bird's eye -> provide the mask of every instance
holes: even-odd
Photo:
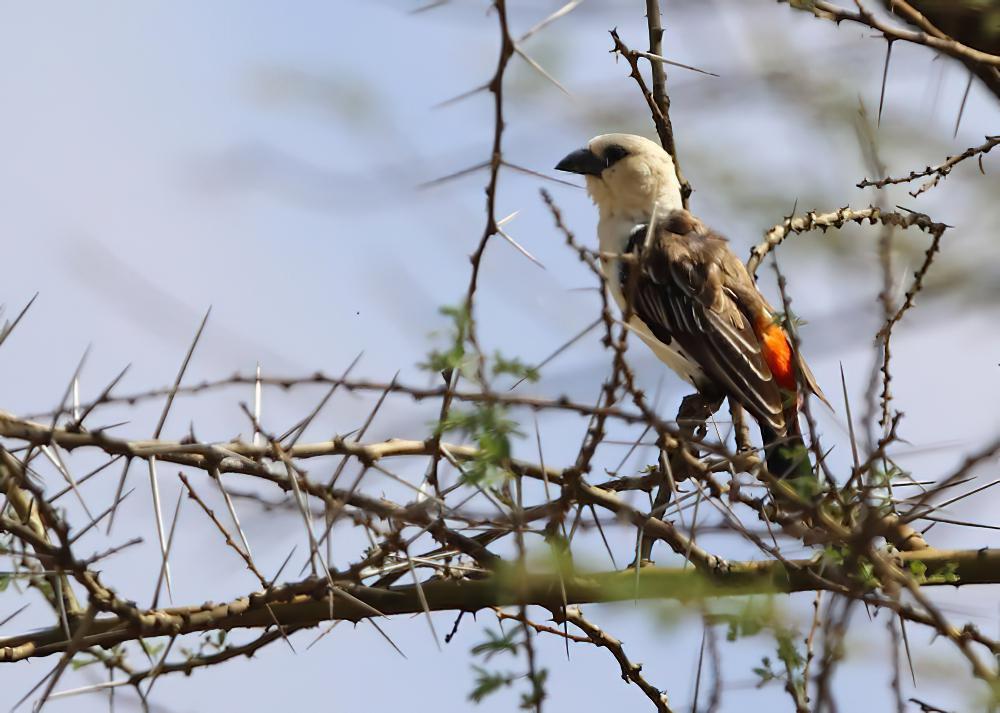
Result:
[[[607,148],[604,153],[605,166],[608,168],[627,156],[629,155],[627,150],[623,147],[619,145],[612,145]]]

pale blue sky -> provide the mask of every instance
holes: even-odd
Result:
[[[428,333],[443,326],[435,308],[460,300],[483,223],[483,174],[422,190],[419,184],[487,159],[492,131],[491,101],[482,94],[443,109],[433,106],[486,81],[495,65],[497,30],[482,2],[456,2],[416,16],[406,0],[320,2],[0,3],[0,155],[0,226],[6,260],[0,299],[11,311],[41,292],[27,320],[0,352],[0,408],[23,413],[53,408],[86,345],[93,347],[81,385],[86,399],[131,362],[126,392],[169,383],[205,308],[214,310],[189,380],[251,371],[258,359],[271,374],[338,373],[362,349],[361,376],[426,383],[416,366],[429,347]],[[670,84],[680,157],[696,191],[691,207],[729,236],[740,255],[789,210],[869,204],[874,197],[853,185],[867,174],[852,124],[859,95],[872,112],[877,105],[884,46],[856,27],[828,25],[770,1],[668,2],[666,54],[723,75],[718,79],[672,69]],[[997,169],[991,155],[984,178],[966,165],[918,202],[896,189],[890,198],[955,226],[946,236],[945,253],[986,249],[989,260],[953,263],[955,286],[972,286],[969,300],[922,299],[897,332],[894,405],[907,413],[903,435],[915,445],[946,446],[905,459],[923,480],[938,477],[1000,428],[1000,415],[983,397],[1000,393],[996,300]],[[395,619],[384,627],[410,658],[403,660],[367,625],[342,625],[310,651],[311,632],[296,635],[297,655],[280,644],[216,670],[157,681],[154,701],[173,713],[321,705],[330,710],[468,710],[468,650],[493,618],[483,614],[438,653],[422,621]],[[571,90],[568,98],[515,58],[509,76],[505,149],[511,161],[543,172],[597,132],[650,130],[647,112],[623,65],[608,55],[610,26],[636,46],[646,36],[640,1],[588,2],[524,46]],[[544,272],[497,239],[487,251],[479,304],[484,344],[536,362],[594,318],[593,282],[553,230],[534,178],[506,172],[501,179],[498,213],[521,211],[508,230],[548,267]],[[877,317],[873,228],[801,237],[781,253],[804,329],[805,351],[839,413],[820,417],[836,465],[848,462],[838,364],[843,362],[854,401],[861,404]],[[997,132],[997,103],[974,86],[957,137],[950,138],[966,74],[916,48],[896,46],[879,140],[893,173],[921,168]],[[585,607],[585,612],[627,643],[630,654],[682,710],[690,698],[701,627],[660,625],[644,606]],[[620,680],[608,652],[576,645],[567,663],[560,641],[539,639],[552,695],[545,710],[647,709],[645,698]],[[186,507],[173,559],[177,603],[236,597],[255,585],[193,507]],[[840,674],[843,709],[883,710],[888,704],[884,614],[870,625],[861,612],[851,639],[853,657]],[[111,541],[141,534],[146,544],[107,562],[106,579],[129,596],[147,597],[156,548],[144,471],[134,469],[129,481],[136,489]],[[608,364],[595,337],[555,361],[532,391],[593,400]],[[237,405],[251,394],[233,392],[177,403],[164,435],[182,436],[192,419],[201,438],[220,439],[248,430]],[[298,520],[243,505],[247,529],[263,571],[274,571],[302,535]],[[912,631],[923,698],[962,708],[952,671],[966,672],[944,645]],[[434,408],[398,401],[369,435],[423,437]],[[997,629],[995,595],[971,589],[934,594],[957,616]],[[728,682],[751,683],[751,669],[774,645],[763,637],[722,647]],[[548,185],[580,239],[591,240],[596,215],[582,190]],[[583,431],[579,422],[548,418],[541,423],[549,462],[569,459]],[[266,395],[264,418],[278,431],[314,405],[316,392]],[[724,711],[782,710],[789,705],[782,690],[746,687],[727,694]],[[17,700],[55,660],[0,667],[1,703]],[[354,428],[368,402],[339,396],[315,431],[317,439]],[[996,544],[992,534],[938,526],[933,532],[939,547]],[[510,2],[515,34],[525,30],[562,3]],[[989,491],[953,511],[959,517],[990,523],[996,496]],[[123,434],[149,436],[159,403],[128,412]],[[97,694],[49,703],[52,710],[107,711],[106,696]],[[635,344],[633,357],[650,392],[661,379],[661,367]],[[3,634],[48,622],[39,600]],[[663,381],[662,410],[671,414],[684,390],[669,374]],[[89,502],[108,503],[117,475],[87,485]],[[511,711],[516,695],[502,692],[481,705],[483,711]],[[96,672],[88,669],[65,676],[60,688],[87,684]],[[754,554],[719,538],[706,540],[734,557]],[[629,555],[629,533],[614,534],[620,565]],[[171,509],[178,490],[171,471],[161,475]],[[0,599],[0,618],[20,605],[10,589]],[[916,233],[898,238],[919,256],[926,240]],[[811,597],[794,597],[790,610],[808,617]],[[598,540],[592,536],[594,566],[609,566]],[[343,540],[342,561],[359,552],[356,540]],[[121,693],[118,710],[134,710],[134,695]],[[438,631],[449,630],[453,616],[435,615]],[[110,543],[97,534],[85,544],[97,551]]]

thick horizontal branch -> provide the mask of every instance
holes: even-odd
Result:
[[[588,574],[529,574],[521,581],[508,569],[480,580],[440,580],[424,582],[420,587],[428,610],[475,612],[484,608],[524,604],[555,608],[570,604],[661,599],[693,601],[711,597],[820,590],[830,581],[831,569],[813,561],[800,560],[788,562],[730,562],[724,567],[706,574],[692,569],[650,567],[634,570]],[[413,585],[388,588],[375,588],[338,581],[331,612],[327,579],[317,578],[243,597],[227,603],[144,611],[134,623],[115,617],[96,618],[80,645],[107,647],[141,638],[243,628],[266,628],[276,624],[292,628],[311,627],[330,620],[356,621],[372,617],[372,608],[386,615],[414,615],[425,611],[418,588]],[[898,554],[903,567],[918,561],[925,565],[920,585],[1000,584],[1000,550],[981,549],[952,551],[928,550]],[[62,627],[58,626],[0,640],[0,661],[14,661],[66,652],[69,642]]]

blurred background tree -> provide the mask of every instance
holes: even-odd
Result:
[[[350,575],[367,585],[411,587],[403,611],[422,612],[429,588],[497,572],[491,558],[434,523],[470,538],[505,521],[507,538],[485,545],[498,556],[552,574],[551,543],[571,531],[573,565],[587,571],[625,570],[636,546],[635,513],[649,513],[648,467],[656,463],[655,422],[609,417],[586,477],[591,485],[619,482],[625,510],[576,491],[560,500],[568,516],[517,525],[532,506],[560,496],[505,461],[507,455],[560,470],[575,463],[613,358],[600,339],[598,284],[557,231],[537,190],[547,187],[582,246],[593,249],[593,210],[581,189],[549,181],[555,161],[596,134],[619,130],[656,137],[645,102],[607,33],[614,26],[632,49],[649,48],[643,1],[412,3],[382,0],[368,3],[212,3],[4,8],[0,81],[6,101],[2,183],[7,319],[40,294],[0,347],[0,410],[4,461],[6,567],[0,599],[4,657],[46,629],[58,655],[0,666],[8,704],[181,711],[325,704],[347,708],[465,710],[473,693],[484,710],[665,706],[677,710],[848,710],[979,710],[995,703],[995,586],[928,587],[925,602],[877,569],[881,530],[827,544],[825,566],[849,566],[883,608],[834,594],[708,598],[587,605],[585,611],[517,605],[479,619],[434,612],[432,628],[403,616],[298,631],[329,617],[331,580]],[[905,414],[883,461],[878,424],[880,293],[899,306],[929,243],[925,232],[854,225],[791,237],[777,250],[801,326],[802,348],[829,395],[838,394],[842,367],[857,439],[849,433],[844,397],[834,398],[837,413],[815,412],[837,483],[849,481],[855,439],[875,484],[855,497],[882,505],[927,489],[942,508],[915,510],[934,555],[911,555],[904,568],[918,585],[1000,580],[987,549],[985,572],[948,550],[975,551],[995,545],[995,438],[1000,427],[996,178],[999,6],[989,0],[880,2],[666,0],[662,54],[702,72],[667,65],[670,112],[695,214],[727,235],[742,256],[786,216],[873,205],[905,215],[914,210],[949,226],[917,301],[893,335],[891,409]],[[225,633],[235,619],[176,637],[129,623],[127,642],[91,646],[88,601],[124,621],[155,606],[231,601],[276,588],[275,601],[315,594],[320,606],[280,627]],[[799,561],[825,552],[763,523],[751,506],[688,482],[684,508],[661,517],[700,549],[735,562],[771,560],[746,532]],[[484,243],[484,186],[490,181],[501,17],[513,44],[502,77],[504,126],[492,217],[521,249],[488,229],[475,295],[475,344],[461,308],[469,285],[469,258]],[[626,353],[653,412],[670,420],[685,390],[643,348]],[[329,443],[322,459],[295,460],[313,497],[301,501],[269,436],[285,445]],[[155,434],[174,443],[161,451],[72,446],[82,427],[134,445]],[[427,365],[465,367],[446,433],[439,435],[443,382]],[[879,188],[857,184],[923,172],[977,147],[932,188],[911,196],[941,172]],[[232,438],[264,478],[212,471]],[[349,443],[385,444],[395,437],[423,444],[374,464]],[[544,406],[491,411],[475,364],[487,358],[490,393]],[[57,549],[68,523],[73,562],[18,528],[47,527]],[[167,396],[207,306],[213,312],[183,373],[181,394]],[[459,520],[435,519],[431,463]],[[695,568],[660,543],[653,556],[662,569]],[[104,600],[77,566],[96,571],[123,601]],[[929,627],[902,623],[893,601],[931,618]],[[734,479],[763,504],[768,491],[744,472]],[[607,582],[584,599],[632,598]],[[780,303],[771,269],[762,269],[761,288]],[[450,540],[451,560],[437,560],[435,536]],[[965,629],[956,646],[936,614]],[[439,452],[436,438],[482,450]],[[467,484],[466,460],[490,481]],[[649,578],[652,596],[680,584]],[[732,444],[721,412],[715,441]],[[621,413],[636,412],[627,392],[618,390]],[[969,673],[968,645],[987,669]],[[746,530],[737,528],[722,504],[731,502]],[[333,607],[360,607],[350,590]],[[379,401],[394,379],[406,390]],[[169,587],[161,549],[169,542]],[[353,388],[333,388],[346,372]]]

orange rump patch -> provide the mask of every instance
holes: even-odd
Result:
[[[761,316],[756,321],[755,330],[761,342],[763,355],[773,376],[780,387],[793,392],[797,389],[792,362],[791,348],[786,334],[782,327],[766,316]]]

